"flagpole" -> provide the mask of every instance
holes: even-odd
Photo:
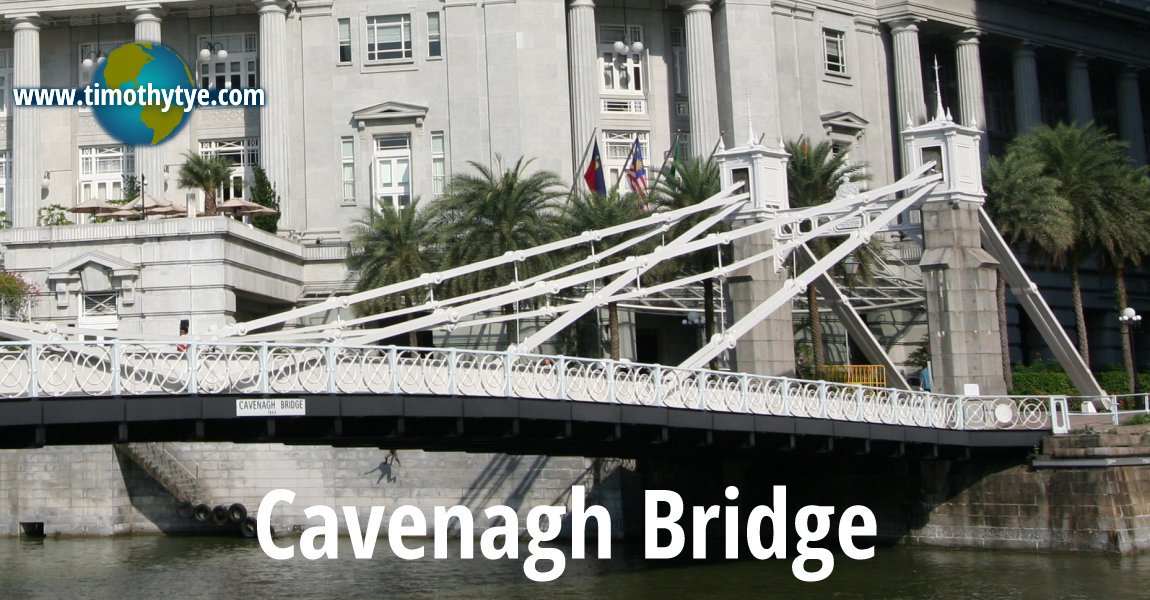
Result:
[[[617,178],[613,189],[617,191],[620,183],[629,166],[634,155],[636,144],[631,143],[628,156]],[[638,142],[638,136],[634,139]],[[611,192],[608,189],[608,194]]]
[[[663,164],[655,175],[649,188],[648,197],[655,193],[658,184],[667,166],[667,160],[666,157]],[[673,162],[675,151],[678,147],[681,132],[675,131],[670,153]]]
[[[709,158],[713,158],[722,144],[722,138],[723,132],[720,132],[720,135],[715,145],[714,146]]]

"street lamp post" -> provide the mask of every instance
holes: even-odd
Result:
[[[146,193],[147,180],[146,175],[141,174],[139,178],[139,199],[140,205],[141,221],[145,220],[146,216],[145,210],[146,210]]]
[[[1126,366],[1128,377],[1130,377],[1133,391],[1135,395],[1142,394],[1137,376],[1134,348],[1133,328],[1140,324],[1142,317],[1136,313],[1135,309],[1126,306],[1119,314],[1119,319],[1130,350]]]

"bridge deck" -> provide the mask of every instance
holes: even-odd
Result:
[[[183,351],[172,343],[114,342],[27,342],[0,344],[0,411],[0,427],[12,433],[17,445],[84,443],[91,437],[106,441],[144,441],[164,430],[159,439],[233,439],[240,441],[273,438],[305,443],[380,443],[380,439],[412,437],[405,428],[417,421],[429,423],[436,434],[417,443],[451,443],[452,436],[475,444],[474,428],[484,423],[498,431],[496,440],[517,437],[525,424],[558,424],[559,430],[542,425],[549,439],[573,436],[572,430],[585,426],[596,430],[593,440],[622,439],[625,430],[648,431],[638,437],[658,442],[672,431],[701,433],[707,438],[735,436],[739,444],[753,444],[754,435],[794,435],[967,446],[1027,446],[1050,431],[1048,398],[963,397],[834,383],[588,359],[450,349],[298,344],[191,344]],[[305,398],[305,414],[256,419],[238,416],[237,398]],[[370,422],[391,433],[355,431]]]

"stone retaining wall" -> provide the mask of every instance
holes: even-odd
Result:
[[[1022,548],[1040,550],[1093,551],[1124,553],[1150,549],[1150,465],[1130,464],[1150,455],[1150,425],[1127,427],[1114,427],[1072,435],[1047,438],[1034,464],[1043,468],[1005,463],[959,463],[936,461],[922,464],[924,525],[907,533],[909,543],[955,547]]]
[[[467,505],[476,513],[497,503],[514,507],[523,518],[534,505],[566,504],[572,484],[593,485],[594,461],[582,458],[398,451],[399,462],[386,463],[387,450],[263,444],[200,443],[178,445],[197,461],[210,504],[241,502],[254,514],[262,498],[271,489],[286,488],[297,493],[293,506],[278,505],[272,520],[275,527],[283,531],[308,524],[302,511],[313,504],[366,507],[381,505],[390,509],[404,504],[420,507],[430,519],[433,506]],[[19,535],[21,521],[44,522],[46,535],[110,535],[135,532],[195,532],[209,527],[177,516],[175,499],[133,462],[121,456],[110,446],[78,446],[0,451],[0,535]],[[594,499],[610,508],[618,503],[617,494]],[[368,511],[360,510],[365,524]]]

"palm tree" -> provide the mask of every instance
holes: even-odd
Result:
[[[719,167],[712,158],[693,158],[675,162],[675,173],[659,181],[652,197],[652,204],[660,210],[674,210],[696,205],[712,197],[720,191]],[[677,276],[708,271],[717,267],[719,258],[715,250],[701,250],[676,259],[661,269],[665,274],[669,271]],[[705,339],[709,341],[715,333],[715,278],[708,278],[703,281],[704,287],[704,327]],[[676,237],[696,225],[708,215],[702,213],[696,214],[679,222],[672,230],[671,237]],[[718,368],[717,360],[711,360],[710,368]],[[715,229],[722,229],[726,225],[720,224]],[[730,251],[726,245],[720,251]]]
[[[1072,210],[1074,225],[1074,240],[1059,265],[1070,271],[1080,356],[1089,365],[1089,347],[1081,289],[1080,265],[1092,255],[1104,259],[1124,256],[1123,262],[1136,253],[1131,244],[1133,239],[1145,231],[1135,231],[1146,222],[1132,207],[1131,186],[1134,179],[1123,142],[1098,127],[1060,124],[1054,127],[1040,125],[1027,135],[1013,141],[1008,151],[1034,154],[1043,166],[1042,174],[1056,180],[1056,193],[1067,201]]]
[[[349,276],[356,279],[356,291],[360,292],[412,279],[430,270],[434,262],[430,257],[434,239],[427,212],[420,210],[418,199],[398,210],[389,205],[382,205],[378,214],[368,208],[366,214],[355,222],[347,260]],[[365,314],[395,308],[386,298],[381,302],[365,303],[361,309]],[[406,309],[413,305],[412,291],[407,289],[401,296]],[[409,335],[409,345],[418,346],[417,333],[413,330]],[[407,319],[413,318],[409,313]]]
[[[1057,193],[1058,181],[1044,173],[1044,164],[1039,156],[1019,146],[1013,146],[1004,156],[991,158],[984,170],[983,182],[987,196],[986,209],[1006,241],[1012,244],[1025,243],[1031,259],[1061,263],[1073,244],[1075,231],[1073,210],[1066,198]],[[1005,279],[998,271],[996,290],[1003,370],[1008,390],[1013,387],[1007,324]]]
[[[510,167],[503,170],[501,159],[497,158],[497,169],[492,169],[475,162],[468,162],[479,174],[457,174],[449,181],[443,197],[433,205],[433,221],[440,236],[447,264],[462,265],[502,255],[507,252],[532,248],[554,240],[558,232],[555,200],[566,195],[559,176],[549,171],[526,172],[531,161],[520,158]],[[486,270],[456,281],[454,291],[469,292],[511,282],[516,277],[523,278],[539,272],[547,263],[546,256]],[[507,344],[512,345],[519,342],[518,328],[515,323],[508,323],[505,328]],[[513,314],[514,307],[504,307],[504,314]]]
[[[1110,243],[1099,252],[1099,261],[1102,267],[1111,269],[1116,283],[1116,309],[1120,311],[1128,306],[1128,293],[1125,275],[1127,266],[1141,266],[1143,257],[1150,253],[1150,237],[1146,233],[1150,228],[1150,181],[1146,177],[1146,167],[1128,169],[1126,176],[1113,182],[1115,186],[1113,199],[1116,212],[1126,217],[1116,222],[1117,227],[1111,232]],[[1123,361],[1128,377],[1131,391],[1137,390],[1135,383],[1137,375],[1129,336],[1121,334]]]
[[[189,189],[199,189],[203,191],[205,198],[205,214],[212,217],[217,213],[216,200],[217,189],[231,178],[231,163],[221,157],[203,157],[188,151],[185,155],[185,163],[181,166],[178,176],[177,184],[181,187]]]
[[[843,183],[867,180],[866,163],[851,163],[847,161],[847,148],[837,151],[828,140],[812,145],[804,136],[798,139],[785,142],[784,148],[790,155],[787,174],[789,203],[792,208],[804,208],[819,205],[833,200]],[[810,328],[813,354],[816,369],[821,369],[825,363],[824,337],[816,287],[810,284],[807,288],[808,323]],[[806,244],[817,257],[825,256],[834,246],[833,240],[826,237],[819,237]],[[873,254],[860,252],[855,255],[859,265],[874,264],[869,259]]]
[[[564,208],[559,222],[563,237],[576,236],[584,232],[604,229],[632,221],[644,215],[640,199],[630,194],[622,195],[613,189],[609,194],[579,193],[572,194]],[[609,302],[608,307],[610,358],[614,360],[620,360],[620,328],[617,302]],[[622,241],[622,236],[603,239],[604,246],[610,246]]]

